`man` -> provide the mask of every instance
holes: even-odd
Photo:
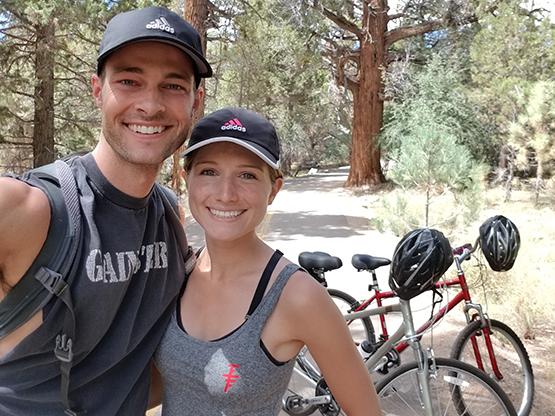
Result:
[[[188,133],[192,116],[199,105],[203,92],[198,86],[200,78],[212,76],[212,70],[203,55],[199,33],[178,15],[162,7],[151,7],[117,15],[109,23],[100,46],[97,73],[92,76],[93,95],[102,115],[102,125],[98,146],[89,154],[71,159],[69,163],[78,188],[83,231],[83,240],[71,284],[76,326],[72,349],[73,356],[67,396],[63,393],[60,363],[54,352],[57,337],[62,330],[68,307],[55,297],[29,320],[0,340],[0,415],[52,415],[77,414],[86,411],[87,415],[144,415],[147,405],[152,355],[168,321],[184,277],[188,250],[182,227],[176,226],[176,216],[155,181],[164,161],[184,143]],[[50,222],[50,204],[41,188],[13,178],[0,178],[0,301],[4,298],[30,267],[45,241]]]

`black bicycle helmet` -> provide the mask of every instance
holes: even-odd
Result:
[[[436,283],[447,270],[453,262],[453,255],[449,241],[440,231],[433,229],[417,229],[406,234],[398,244],[394,253],[390,270],[389,284],[393,292],[402,299],[408,300],[428,290],[433,289]]]
[[[516,259],[520,245],[520,234],[515,224],[507,218],[501,215],[497,215],[486,220],[479,229],[480,243],[482,251],[491,268],[495,271],[507,271],[512,268]]]

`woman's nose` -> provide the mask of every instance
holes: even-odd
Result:
[[[220,182],[219,193],[218,198],[223,201],[232,201],[236,199],[237,195],[237,185],[233,178],[222,178]]]

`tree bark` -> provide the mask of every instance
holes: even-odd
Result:
[[[358,186],[376,184],[385,182],[380,163],[380,150],[376,140],[381,131],[383,119],[383,101],[380,96],[384,88],[382,72],[385,71],[387,54],[384,36],[387,30],[387,23],[386,2],[382,0],[373,0],[369,2],[364,2],[362,20],[363,24],[360,39],[360,51],[357,88],[351,90],[354,98],[351,159],[350,171],[345,186]]]
[[[54,53],[55,49],[55,25],[53,21],[45,25],[40,24],[35,28],[37,36],[36,44],[35,67],[35,80],[34,103],[35,107],[34,118],[33,143],[33,166],[38,167],[53,162],[56,158],[54,134],[54,75],[55,57]]]
[[[383,120],[383,101],[382,96],[384,88],[383,75],[388,65],[388,49],[397,41],[430,32],[448,24],[454,24],[451,18],[453,8],[458,7],[456,2],[448,3],[446,11],[440,19],[430,20],[417,24],[399,27],[387,31],[388,21],[403,17],[408,8],[409,2],[401,13],[388,16],[388,0],[365,0],[361,2],[363,13],[360,28],[349,19],[323,7],[321,1],[313,0],[312,6],[342,29],[356,36],[361,43],[358,49],[341,48],[335,52],[331,52],[330,56],[337,70],[337,82],[351,91],[353,95],[353,105],[352,140],[350,173],[344,186],[359,186],[377,184],[385,182],[380,163],[380,150],[376,140],[381,131]],[[357,68],[356,76],[349,74],[345,67],[355,61]],[[462,23],[475,21],[475,16],[471,15],[458,20]]]
[[[187,0],[184,15],[184,19],[190,23],[200,34],[202,43],[203,50],[206,51],[207,46],[206,31],[206,25],[208,17],[208,0]],[[182,164],[179,155],[185,150],[186,146],[185,144],[174,153],[173,158],[172,189],[179,194],[181,191],[183,180],[182,174],[183,172]],[[191,130],[197,121],[204,116],[205,103],[204,96],[200,104],[191,121]],[[202,78],[199,87],[204,88],[205,82]]]

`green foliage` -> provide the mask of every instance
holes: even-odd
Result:
[[[54,28],[54,39],[47,46],[54,54],[53,82],[54,86],[54,108],[48,109],[54,113],[54,131],[55,151],[59,157],[75,151],[93,149],[98,135],[100,116],[91,94],[90,83],[91,74],[96,71],[96,54],[105,27],[110,18],[117,13],[153,3],[148,1],[137,2],[128,0],[121,1],[73,0],[13,0],[0,3],[0,104],[0,124],[3,128],[2,132],[0,170],[20,172],[32,167],[34,117],[35,107],[40,105],[35,98],[35,88],[41,81],[36,62],[37,54],[43,46],[37,42],[37,31],[42,27]]]
[[[536,171],[536,200],[541,189],[544,175],[552,168],[555,161],[555,81],[539,81],[533,84],[529,95],[525,100],[523,112],[518,117],[517,121],[510,125],[510,144],[517,152],[516,162],[518,167],[524,170],[532,168]]]
[[[385,109],[385,116],[384,127],[380,140],[381,145],[386,157],[388,153],[398,151],[403,144],[400,138],[405,136],[419,126],[424,125],[434,129],[439,129],[455,138],[457,143],[467,148],[471,153],[474,159],[481,161],[491,161],[494,151],[491,140],[492,127],[481,119],[482,109],[470,101],[467,94],[463,83],[464,75],[460,70],[459,62],[444,57],[435,53],[425,67],[420,70],[414,67],[407,75],[407,80],[402,90],[398,91],[394,100],[388,103]]]
[[[286,15],[273,10],[271,2],[259,0],[249,3],[249,7],[238,9],[236,5],[226,7],[225,1],[220,4],[222,16],[227,16],[229,22],[209,31],[210,42],[208,53],[215,65],[216,77],[207,81],[207,112],[226,106],[242,106],[265,115],[275,124],[281,139],[283,166],[286,172],[294,165],[314,161],[321,163],[340,160],[347,161],[349,148],[340,140],[344,134],[335,101],[336,91],[330,88],[328,75],[323,68],[321,58],[310,50],[297,26],[289,25]]]
[[[480,207],[479,198],[482,190],[481,179],[485,170],[475,159],[471,151],[480,141],[480,136],[474,137],[471,146],[467,143],[470,137],[484,131],[477,119],[476,112],[470,106],[458,86],[458,74],[448,67],[443,58],[435,56],[424,71],[414,75],[413,82],[397,102],[391,104],[389,110],[391,115],[381,138],[391,165],[387,176],[403,189],[388,200],[381,198],[377,224],[382,230],[388,228],[401,234],[415,228],[427,226],[453,231],[473,218]],[[409,199],[402,192],[414,192],[415,196]]]
[[[401,235],[412,229],[424,227],[435,227],[450,233],[459,229],[475,218],[481,206],[480,199],[482,189],[480,178],[483,174],[483,169],[474,162],[468,150],[463,146],[457,144],[456,139],[443,131],[421,126],[402,139],[403,146],[393,159],[394,163],[389,172],[390,179],[400,186],[402,190],[379,200],[378,220],[375,224],[383,231],[388,229],[397,234]]]
[[[491,10],[491,2],[483,0],[478,11],[481,29],[474,39],[471,48],[473,89],[474,100],[484,108],[483,116],[497,126],[499,142],[506,143],[510,124],[515,121],[520,111],[522,98],[530,83],[555,77],[555,54],[553,46],[554,27],[550,20],[536,11],[531,11],[527,8],[528,4],[519,0],[509,0],[496,3],[495,9]]]

